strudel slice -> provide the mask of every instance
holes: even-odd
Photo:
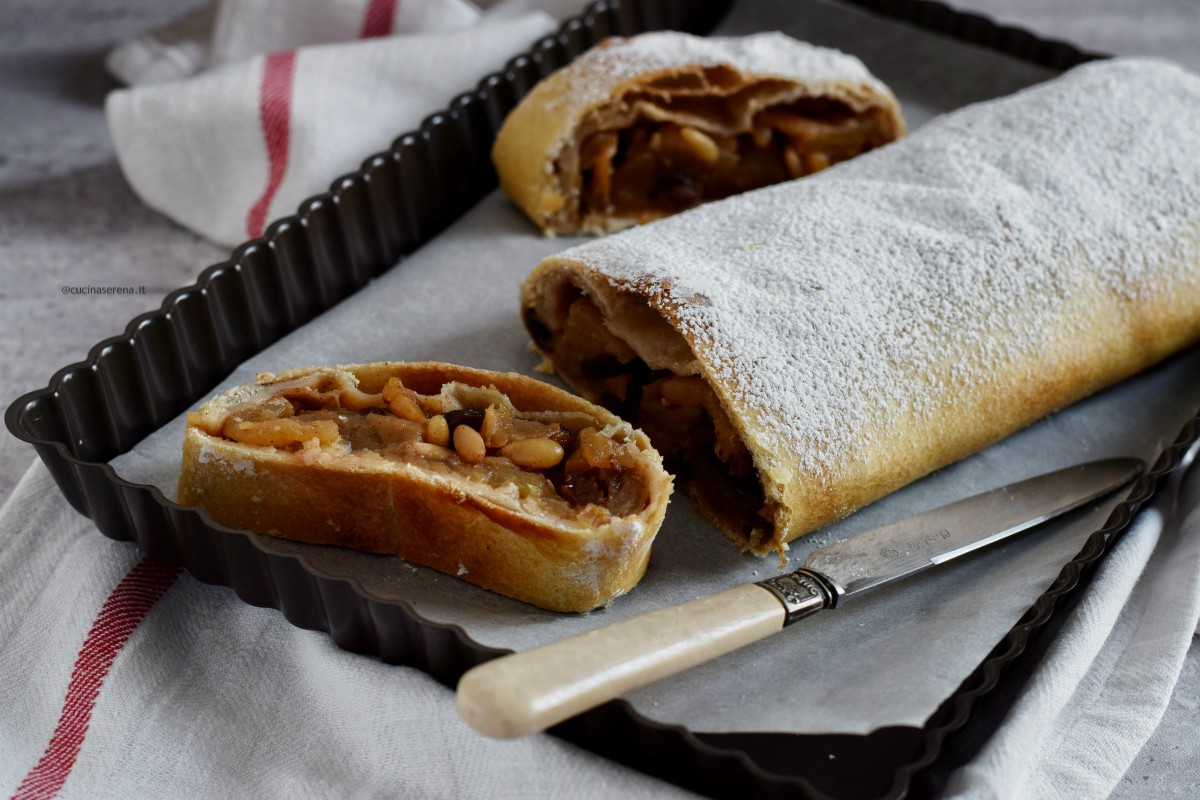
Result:
[[[856,58],[773,33],[737,38],[699,38],[673,31],[606,41],[538,84],[508,117],[498,134],[492,154],[503,190],[547,233],[602,233],[657,219],[714,199],[807,175],[886,143],[903,134],[905,126],[893,95]]]
[[[585,611],[607,603],[632,588],[642,576],[671,491],[671,480],[645,436],[603,409],[542,382],[516,374],[489,372],[437,363],[380,363],[263,374],[256,383],[229,390],[188,415],[179,487],[179,502],[202,507],[223,524],[296,540],[395,554],[518,599],[555,611]]]
[[[568,250],[539,264],[524,284],[521,310],[535,344],[570,385],[644,429],[696,503],[734,542],[760,553],[774,549],[1021,428],[1046,414],[1135,373],[1198,340],[1200,325],[1200,78],[1164,61],[1117,60],[1082,66],[1051,82],[944,116],[902,141],[807,179],[751,192]]]

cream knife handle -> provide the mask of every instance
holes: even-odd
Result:
[[[625,693],[737,649],[779,631],[787,622],[829,606],[828,596],[795,598],[804,608],[787,605],[778,591],[756,584],[747,584],[676,606],[669,607],[521,653],[501,657],[468,671],[458,683],[457,704],[460,715],[475,729],[492,737],[511,738],[535,733]]]

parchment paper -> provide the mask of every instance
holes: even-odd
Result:
[[[920,725],[992,649],[1106,517],[1118,496],[1035,531],[803,622],[778,636],[628,696],[645,716],[702,732],[864,733],[886,725]],[[252,380],[256,373],[311,365],[431,359],[534,375],[536,361],[518,317],[517,286],[539,259],[572,245],[573,239],[545,239],[502,197],[495,193],[407,261],[241,367],[215,391]],[[537,609],[399,559],[261,537],[275,551],[302,554],[322,572],[355,577],[367,591],[384,598],[405,598],[428,620],[457,624],[481,644],[521,650],[658,608],[778,573],[778,561],[739,554],[677,495],[656,542],[648,573],[635,590],[606,609],[583,615],[561,615]],[[1060,412],[980,454],[917,483],[834,525],[792,544],[791,565],[797,567],[813,549],[929,508],[1024,477],[1092,458],[1133,455],[1150,460],[1190,416],[1200,399],[1196,380],[1200,351],[1193,350],[1107,392]],[[819,0],[766,0],[739,5],[720,32],[743,33],[774,28],[859,55],[896,92],[913,129],[940,111],[1003,94],[1050,77],[1044,70]],[[157,485],[174,498],[184,423],[180,417],[113,462],[124,479]]]

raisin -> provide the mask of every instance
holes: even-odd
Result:
[[[599,479],[592,475],[573,475],[568,478],[561,487],[561,493],[568,501],[577,506],[583,506],[589,504],[604,505],[606,497],[606,493]]]
[[[460,425],[466,425],[472,428],[477,432],[481,429],[484,417],[484,411],[476,409],[460,409],[449,411],[444,414],[449,430],[453,431]]]
[[[535,342],[543,345],[549,343],[552,337],[552,333],[540,319],[532,308],[523,308],[521,314],[525,325]]]
[[[672,171],[661,176],[656,180],[651,193],[652,197],[675,203],[686,204],[696,203],[701,199],[703,192],[700,182],[692,176],[680,171]]]

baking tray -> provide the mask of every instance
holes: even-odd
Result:
[[[299,627],[328,631],[340,647],[420,668],[451,686],[466,669],[503,652],[474,643],[457,627],[427,622],[404,603],[382,603],[345,580],[317,573],[300,558],[267,551],[246,533],[216,525],[203,514],[170,502],[157,489],[120,479],[107,463],[200,399],[240,363],[341,300],[427,242],[496,186],[487,153],[495,131],[508,110],[541,78],[607,35],[671,28],[702,33],[712,29],[732,3],[673,0],[599,1],[437,114],[300,207],[298,214],[276,221],[263,237],[240,246],[228,261],[206,269],[195,284],[169,294],[160,310],[134,319],[122,335],[95,345],[86,361],[59,370],[46,388],[18,399],[6,412],[6,424],[17,437],[33,444],[71,504],[113,539],[136,540],[147,557],[184,567],[204,582],[231,586],[248,603],[276,608]],[[968,759],[998,719],[1098,562],[1197,435],[1200,425],[1195,418],[1040,599],[923,727],[892,727],[866,735],[694,734],[684,728],[651,722],[620,700],[556,727],[554,733],[608,757],[710,796],[848,798],[934,793],[950,769]],[[1066,43],[1050,41],[930,2],[855,0],[854,5],[1059,71],[1095,57]]]

